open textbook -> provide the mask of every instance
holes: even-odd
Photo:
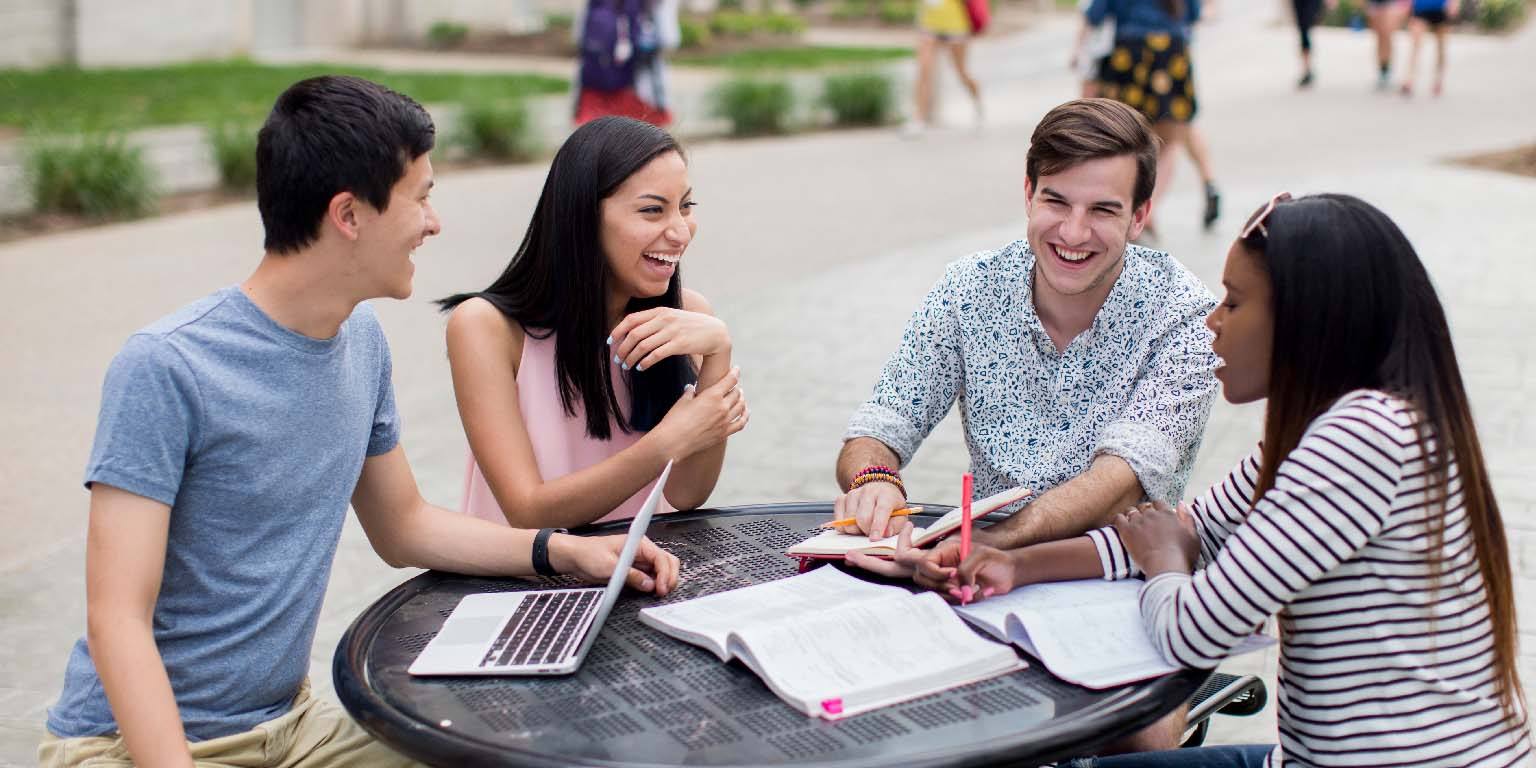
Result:
[[[832,529],[791,546],[786,552],[789,556],[807,558],[842,559],[852,550],[879,557],[894,557],[898,536],[892,536],[873,541],[863,534],[844,534]],[[962,510],[957,507],[926,527],[914,527],[911,532],[912,546],[922,549],[958,530],[962,520]],[[1031,490],[1024,488],[1013,488],[973,502],[972,512],[974,520],[1031,495]]]
[[[806,714],[831,719],[852,715],[1023,668],[1025,664],[1010,646],[993,643],[971,631],[936,593],[913,594],[904,589],[865,582],[830,566],[799,575],[672,604],[644,608],[639,620],[671,636],[704,647],[724,661],[737,657],[783,700]]]
[[[1165,661],[1149,637],[1138,603],[1141,580],[1109,581],[1096,579],[1026,585],[1009,592],[954,609],[959,615],[1000,640],[1015,643],[1061,680],[1096,689],[1107,688],[1176,671],[1180,668]],[[1257,650],[1275,642],[1270,638],[1256,634],[1232,651],[1233,655]]]

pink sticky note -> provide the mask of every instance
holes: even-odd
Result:
[[[823,708],[828,714],[837,715],[843,713],[843,704],[840,698],[825,699],[821,704]]]

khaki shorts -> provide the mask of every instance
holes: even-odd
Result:
[[[289,712],[244,732],[189,744],[194,763],[201,768],[286,768],[292,766],[416,767],[420,765],[377,741],[353,721],[340,706],[313,697],[308,679],[303,684]],[[121,736],[82,737],[61,739],[48,732],[39,746],[38,757],[42,768],[111,768],[132,766],[133,762]]]

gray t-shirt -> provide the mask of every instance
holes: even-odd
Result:
[[[397,445],[399,430],[387,343],[372,308],[360,304],[332,339],[316,340],[279,326],[233,285],[183,308],[131,336],[106,374],[96,436],[84,482],[101,482],[171,506],[166,557],[152,628],[190,741],[200,741],[248,730],[287,711],[307,672],[317,620],[344,517],[365,457],[385,453]],[[84,637],[69,656],[61,698],[48,712],[47,728],[59,737],[106,735],[118,730]]]

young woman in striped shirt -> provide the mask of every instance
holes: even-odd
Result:
[[[1191,505],[1142,504],[1083,537],[1009,551],[981,548],[955,569],[950,586],[997,594],[1027,583],[1081,578],[1145,576],[1140,605],[1154,642],[1169,661],[1190,667],[1215,668],[1234,645],[1279,614],[1279,746],[1230,746],[1084,759],[1074,764],[1107,768],[1154,766],[1506,766],[1526,764],[1532,748],[1516,666],[1516,623],[1506,541],[1442,309],[1423,266],[1401,231],[1379,210],[1351,196],[1281,196],[1254,215],[1226,259],[1224,302],[1208,317],[1225,397],[1236,404],[1268,398],[1262,447]]]

